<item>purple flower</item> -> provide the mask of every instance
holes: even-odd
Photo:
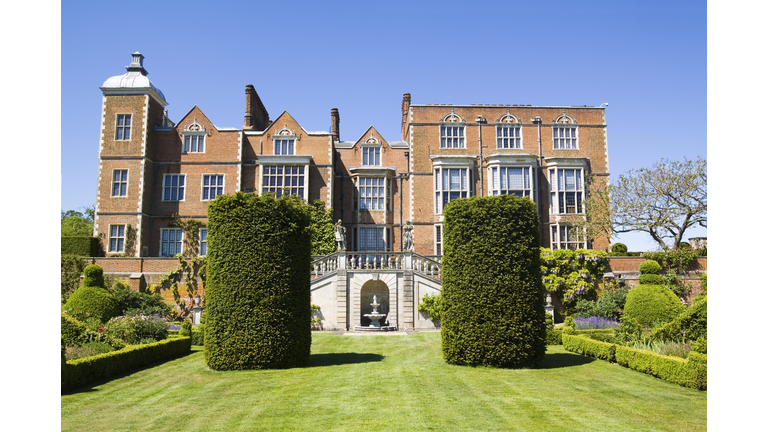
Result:
[[[606,318],[597,316],[592,316],[587,318],[579,317],[574,318],[574,328],[578,330],[597,329],[609,329],[618,327],[619,323],[611,319]]]

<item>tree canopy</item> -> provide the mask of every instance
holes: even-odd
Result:
[[[613,235],[633,231],[646,232],[664,250],[679,248],[686,230],[695,226],[707,227],[707,159],[698,158],[694,160],[673,161],[662,159],[649,168],[632,169],[621,176],[612,184],[592,189],[586,201],[587,221],[581,224],[586,231],[588,237],[600,232],[609,232]],[[665,240],[671,240],[671,244]]]
[[[93,236],[94,206],[84,207],[84,212],[77,211],[75,210],[61,211],[61,236],[67,237],[74,236]]]

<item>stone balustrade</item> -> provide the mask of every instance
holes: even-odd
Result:
[[[313,261],[311,265],[311,275],[313,279],[336,271],[342,266],[348,270],[412,270],[437,279],[441,279],[441,259],[437,257],[432,258],[409,252],[339,252],[326,256],[313,256]]]

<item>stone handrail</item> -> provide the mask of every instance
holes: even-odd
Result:
[[[439,257],[432,258],[409,252],[338,252],[325,256],[313,256],[311,267],[311,277],[316,278],[335,271],[341,266],[351,270],[412,270],[437,279],[441,278],[441,263]]]

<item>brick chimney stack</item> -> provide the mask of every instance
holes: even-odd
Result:
[[[247,84],[245,90],[246,100],[246,104],[243,129],[248,130],[264,130],[269,124],[269,116],[263,104],[254,88],[252,84]]]
[[[331,119],[332,123],[331,128],[331,133],[333,137],[334,142],[339,142],[340,140],[339,124],[340,122],[339,112],[337,108],[332,108],[331,113]]]

